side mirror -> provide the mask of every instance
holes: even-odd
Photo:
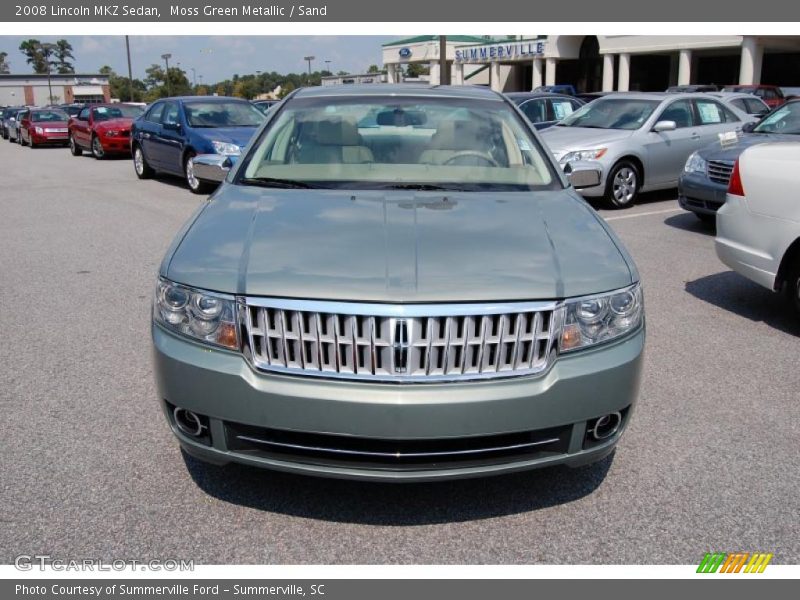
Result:
[[[175,131],[180,131],[181,127],[180,123],[175,122],[175,123],[170,122],[168,123],[164,123],[162,127],[166,130]]]
[[[658,121],[653,128],[653,132],[660,132],[671,131],[676,130],[677,126],[676,121],[664,120],[662,121]]]
[[[577,161],[573,163],[569,163],[563,168],[568,180],[574,189],[579,190],[594,187],[600,185],[602,174],[600,169],[593,163]]]
[[[742,132],[747,133],[748,133],[752,132],[755,127],[757,123],[752,122],[748,122],[744,124],[743,124],[741,128]]]
[[[238,156],[223,156],[216,154],[199,154],[193,160],[194,174],[199,180],[214,182],[221,182],[226,178],[228,173],[238,159]]]

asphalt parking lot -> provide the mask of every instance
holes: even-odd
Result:
[[[63,559],[101,557],[108,559],[194,558],[197,563],[491,563],[698,563],[706,551],[774,551],[776,564],[800,563],[800,337],[780,298],[729,271],[715,257],[712,232],[678,208],[674,191],[645,196],[637,207],[624,211],[602,211],[637,261],[645,287],[648,328],[646,371],[637,411],[612,460],[576,470],[558,468],[495,478],[431,484],[394,485],[315,479],[235,466],[220,469],[183,458],[157,406],[150,359],[149,308],[158,263],[175,232],[202,200],[176,179],[137,181],[130,159],[73,158],[66,149],[27,149],[0,140],[0,396],[3,430],[0,440],[0,562],[9,563],[19,554],[45,553]]]

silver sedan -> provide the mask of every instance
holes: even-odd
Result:
[[[607,95],[584,106],[553,127],[540,131],[562,168],[575,161],[594,161],[602,168],[603,176],[600,185],[582,190],[583,196],[602,197],[614,207],[630,206],[640,192],[675,187],[687,159],[694,151],[717,139],[719,134],[741,130],[742,125],[751,119],[739,110],[703,93],[681,94],[653,93],[618,93]]]

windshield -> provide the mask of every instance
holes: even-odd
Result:
[[[31,120],[35,123],[54,123],[68,120],[69,118],[66,113],[59,110],[38,110],[35,112],[31,113]]]
[[[800,134],[800,102],[792,102],[794,103],[785,104],[763,119],[753,130],[755,133],[771,133],[794,134]]]
[[[97,107],[93,109],[94,117],[94,121],[105,121],[113,119],[126,118],[134,119],[141,115],[143,111],[141,107],[133,105],[126,105],[120,104],[112,107],[103,106]]]
[[[364,189],[483,190],[525,190],[560,185],[540,145],[514,111],[503,101],[447,98],[369,96],[296,99],[284,106],[254,146],[240,173],[239,181],[245,184]]]
[[[640,128],[651,115],[658,105],[660,101],[652,100],[616,98],[599,98],[577,110],[560,122],[559,126],[612,129],[634,130]]]
[[[191,102],[185,104],[185,111],[187,122],[191,127],[200,128],[245,127],[256,127],[262,124],[265,115],[251,104],[245,101],[239,102],[232,101],[228,102],[219,101],[217,102]]]

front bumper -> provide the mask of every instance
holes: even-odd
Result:
[[[99,135],[98,138],[105,154],[130,154],[131,150],[130,139],[128,135],[109,137],[110,136]]]
[[[709,180],[705,173],[684,172],[679,179],[678,189],[680,206],[687,211],[703,214],[715,215],[726,199],[727,187]]]
[[[39,145],[45,145],[49,144],[60,145],[65,145],[68,141],[68,134],[66,133],[57,133],[31,134],[31,139],[34,144]]]
[[[172,430],[188,453],[217,464],[236,462],[286,471],[343,478],[400,481],[435,480],[496,474],[558,464],[577,466],[599,460],[612,451],[633,411],[641,376],[645,333],[643,328],[621,341],[578,354],[560,357],[544,375],[499,380],[407,385],[319,379],[256,372],[238,353],[215,350],[176,336],[154,324],[153,331],[155,370],[159,395]],[[533,452],[502,452],[475,460],[391,462],[305,452],[273,452],[274,448],[243,446],[239,437],[242,431],[250,435],[261,430],[282,440],[342,441],[350,446],[427,445],[469,444],[473,440],[552,437],[560,440]],[[176,428],[171,407],[185,408],[208,418],[209,441],[191,439]],[[624,417],[619,432],[601,442],[588,439],[587,430],[592,419],[619,411]]]

